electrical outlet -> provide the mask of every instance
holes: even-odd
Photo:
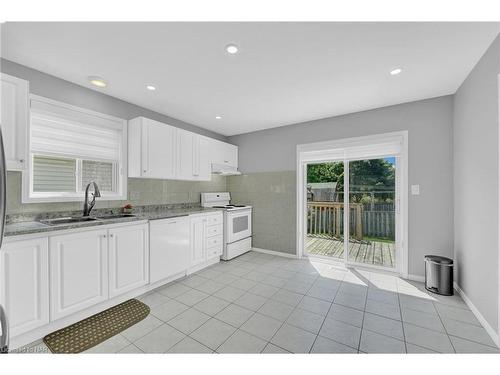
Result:
[[[414,195],[419,195],[420,193],[420,186],[418,185],[411,185],[411,194]]]

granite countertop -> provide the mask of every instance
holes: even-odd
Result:
[[[18,221],[8,222],[5,228],[5,237],[48,232],[89,227],[114,224],[128,222],[148,220],[154,220],[186,216],[199,213],[220,212],[220,209],[207,208],[196,206],[198,207],[162,207],[146,210],[141,210],[138,212],[133,212],[134,216],[109,219],[99,219],[99,216],[103,216],[110,213],[94,213],[97,220],[85,222],[60,224],[52,225],[45,224],[39,221],[41,219],[28,219],[25,221]],[[70,217],[81,216],[81,213],[77,215],[70,213],[63,215],[59,213],[56,217]],[[52,218],[47,216],[42,219]]]

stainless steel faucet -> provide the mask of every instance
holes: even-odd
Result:
[[[91,182],[86,186],[85,193],[85,198],[83,210],[83,216],[89,216],[91,211],[93,208],[95,204],[95,198],[97,197],[101,197],[101,195],[98,186],[95,182]],[[94,192],[90,194],[92,194],[92,199],[90,203],[88,202],[89,189],[92,184],[94,188]]]

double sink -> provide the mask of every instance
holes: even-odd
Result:
[[[91,222],[101,220],[109,220],[136,217],[132,214],[115,214],[113,215],[108,215],[96,217],[91,217],[87,216],[83,217],[68,217],[49,219],[40,220],[40,223],[52,226],[58,225],[69,224],[75,224],[80,223]]]

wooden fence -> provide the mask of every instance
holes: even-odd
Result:
[[[356,203],[350,203],[350,235],[360,241],[364,236],[375,237],[394,238],[395,232],[395,217],[394,210],[388,211],[370,211],[365,209],[362,204]],[[315,235],[324,235],[340,237],[343,235],[344,206],[343,202],[308,202],[307,228],[308,234]]]

